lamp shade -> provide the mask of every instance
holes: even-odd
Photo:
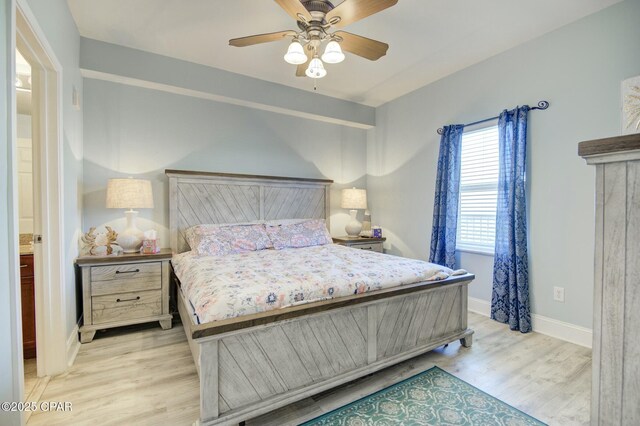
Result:
[[[317,78],[322,78],[326,76],[327,72],[324,67],[322,62],[319,58],[315,57],[311,61],[305,73],[308,77],[316,79]]]
[[[341,203],[341,207],[347,209],[367,209],[367,195],[365,189],[359,189],[355,188],[349,189],[343,189],[342,192]]]
[[[308,59],[305,53],[302,45],[297,41],[293,41],[290,45],[287,52],[284,56],[285,62],[292,64],[297,65],[306,63]]]
[[[151,184],[150,180],[128,178],[126,179],[116,178],[118,179],[109,179],[107,188],[106,207],[109,208],[127,209],[142,208],[154,208]]]
[[[324,53],[322,56],[322,60],[327,63],[332,64],[336,64],[341,62],[346,58],[338,42],[334,41],[330,41],[327,45]]]

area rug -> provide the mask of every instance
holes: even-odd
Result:
[[[479,426],[500,425],[517,426],[545,424],[461,380],[437,367],[434,367],[417,375],[307,422],[302,426],[336,425],[352,426],[443,425],[475,425]]]

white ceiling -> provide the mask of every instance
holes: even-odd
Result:
[[[374,63],[347,53],[347,59],[339,65],[327,65],[328,76],[318,81],[318,91],[327,95],[375,106],[379,105],[459,70],[616,3],[622,0],[493,0],[481,1],[457,0],[399,0],[397,5],[345,28],[347,31],[386,42],[391,46],[387,55]],[[67,0],[82,36],[194,62],[306,90],[313,90],[313,80],[294,76],[295,66],[285,63],[282,58],[288,45],[286,41],[240,48],[227,46],[229,38],[296,28],[295,23],[273,0]]]

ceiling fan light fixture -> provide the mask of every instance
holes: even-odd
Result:
[[[324,67],[322,62],[318,57],[314,57],[311,61],[305,73],[309,77],[315,79],[322,78],[326,76],[327,72]]]
[[[338,42],[334,41],[330,41],[327,45],[324,52],[322,56],[322,60],[327,63],[332,64],[336,64],[341,62],[346,58]]]
[[[284,56],[284,60],[289,64],[298,65],[303,64],[307,61],[307,57],[305,53],[302,45],[297,41],[293,41],[289,46],[287,52]]]

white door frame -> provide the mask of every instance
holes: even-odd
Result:
[[[62,68],[37,21],[25,0],[16,0],[16,46],[32,67],[32,132],[34,155],[34,234],[43,235],[42,244],[34,244],[36,319],[37,366],[38,376],[54,375],[64,372],[68,366],[67,353],[65,275],[64,263],[65,259],[63,224],[63,171],[62,82]],[[17,194],[17,178],[12,189]],[[19,282],[16,293],[20,294]]]

